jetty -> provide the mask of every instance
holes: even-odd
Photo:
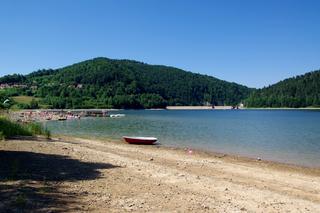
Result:
[[[82,117],[108,117],[110,116],[109,112],[113,111],[117,111],[117,109],[29,109],[27,110],[23,110],[16,112],[10,113],[10,118],[19,122],[31,122],[35,121],[56,120],[79,119]]]

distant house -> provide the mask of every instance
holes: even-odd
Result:
[[[0,89],[4,89],[9,88],[9,85],[7,84],[0,84]]]
[[[3,83],[5,84],[0,84],[0,89],[16,88],[26,88],[27,86],[28,85],[20,84],[11,84]]]

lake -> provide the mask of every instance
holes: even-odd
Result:
[[[180,110],[124,110],[116,113],[123,113],[127,116],[119,118],[82,118],[79,120],[55,121],[49,121],[45,123],[48,129],[54,134],[60,134],[81,137],[90,137],[120,139],[123,135],[136,136],[153,136],[158,138],[160,143],[165,146],[184,147],[244,156],[298,165],[313,167],[320,167],[320,111],[310,110]]]

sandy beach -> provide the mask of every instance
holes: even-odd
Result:
[[[129,145],[119,141],[104,141],[70,138],[57,138],[50,141],[43,139],[8,140],[0,142],[0,212],[16,212],[20,211],[47,212],[157,212],[317,212],[320,208],[320,169],[305,168],[226,155],[196,151],[190,152],[186,150],[170,148],[159,146],[139,146]]]

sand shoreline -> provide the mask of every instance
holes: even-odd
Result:
[[[164,145],[160,143],[156,143],[155,145],[151,146],[138,145],[138,147],[144,148],[151,147],[156,147],[158,149],[176,152],[185,155],[187,154],[190,155],[187,151],[192,150],[191,156],[195,155],[202,158],[223,158],[229,161],[247,163],[251,163],[257,165],[270,166],[268,167],[278,168],[281,170],[294,170],[308,173],[313,174],[320,176],[320,167],[316,167],[287,163],[264,159],[241,155],[234,154],[230,153],[219,152],[212,150],[206,150],[203,148],[194,148],[175,146]],[[74,137],[63,135],[59,135],[61,136],[53,139],[58,140],[65,140],[69,141],[76,140],[83,140],[94,141],[102,143],[111,143],[115,145],[124,145],[133,146],[135,145],[130,145],[119,139],[105,138],[97,138],[87,137],[89,138],[81,137]]]
[[[248,158],[196,150],[191,154],[185,149],[160,146],[134,146],[114,141],[103,142],[98,140],[67,137],[61,137],[48,142],[42,139],[34,140],[11,140],[0,143],[0,153],[10,154],[14,151],[26,155],[31,155],[36,159],[34,164],[36,170],[42,166],[37,157],[41,154],[41,159],[51,159],[44,165],[54,167],[45,173],[46,181],[34,177],[21,179],[20,174],[12,180],[1,177],[0,181],[1,199],[4,200],[4,205],[0,205],[0,210],[4,210],[13,201],[9,198],[10,192],[5,187],[18,191],[20,187],[27,186],[36,190],[42,187],[48,187],[55,191],[41,192],[41,196],[59,196],[59,202],[65,202],[62,206],[55,202],[40,202],[33,193],[25,195],[28,201],[24,208],[35,208],[40,211],[93,211],[100,212],[108,209],[109,212],[121,212],[132,211],[136,212],[155,211],[209,212],[234,211],[262,212],[291,211],[314,212],[320,208],[320,169],[295,166],[272,162],[260,161]],[[65,169],[59,166],[65,164]],[[6,174],[0,172],[0,177]],[[57,176],[56,171],[61,172]]]
[[[292,168],[306,170],[315,171],[320,170],[320,166],[306,166],[308,165],[290,163],[277,161],[278,160],[267,159],[259,157],[253,157],[244,155],[225,152],[219,152],[215,150],[207,150],[204,148],[199,148],[184,146],[165,145],[161,143],[156,143],[155,146],[163,149],[174,150],[178,152],[184,152],[187,150],[191,150],[198,155],[209,157],[221,157],[228,158],[240,161],[264,164],[269,164],[275,166]],[[71,136],[60,134],[55,134],[54,140],[60,140],[58,139],[64,140],[91,140],[95,141],[113,143],[117,144],[125,142],[123,140],[119,139],[104,137],[95,137],[89,136],[87,137],[83,136],[79,137]]]

